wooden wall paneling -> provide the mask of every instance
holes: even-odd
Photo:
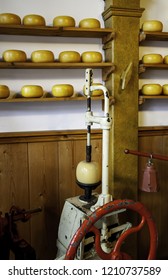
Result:
[[[1,144],[0,147],[0,210],[4,214],[9,211],[12,205],[18,206],[22,209],[29,209],[30,205],[29,199],[28,176],[27,152],[27,144]],[[23,223],[19,221],[17,223],[18,231],[21,237],[25,239],[30,243],[30,222]]]
[[[159,192],[155,193],[150,193],[139,191],[138,200],[142,202],[151,212],[155,220],[158,232],[158,249],[157,256],[159,260],[163,258],[167,255],[168,248],[168,244],[166,240],[166,234],[168,226],[168,207],[166,201],[168,194],[167,182],[168,178],[167,172],[168,162],[155,159],[153,159],[158,175],[158,181],[160,188]],[[147,136],[139,137],[139,151],[149,152],[153,153],[158,154],[168,155],[168,149],[165,144],[168,140],[167,136],[158,135],[154,135],[150,136],[146,135]],[[147,255],[148,249],[147,245],[149,240],[148,235],[147,228],[138,235],[139,252],[139,258],[143,258]],[[147,162],[147,158],[139,157],[139,185],[141,184],[142,176],[143,175],[142,170],[144,170],[145,166]]]
[[[65,199],[70,197],[75,196],[75,174],[74,155],[74,142],[72,141],[62,141],[58,143],[59,165],[59,211],[60,209],[59,213],[60,215],[65,201]]]
[[[160,213],[160,222],[161,226],[160,231],[160,235],[159,244],[158,253],[161,259],[167,259],[168,261],[168,241],[167,237],[168,227],[168,202],[167,204],[168,196],[168,161],[158,161],[158,171],[159,175],[160,185],[161,204],[157,206],[156,207]],[[162,154],[168,156],[168,135],[164,135],[163,138],[163,150]]]
[[[56,255],[56,237],[58,228],[59,216],[59,171],[58,150],[58,146],[57,142],[45,142],[41,143],[37,142],[38,143],[31,143],[28,145],[29,149],[29,174],[30,196],[30,204],[32,208],[42,207],[42,212],[38,213],[32,217],[31,222],[31,229],[32,245],[36,250],[38,260],[39,259],[54,259]]]

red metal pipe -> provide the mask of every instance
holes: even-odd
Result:
[[[148,157],[148,158],[157,159],[168,161],[168,156],[167,156],[156,154],[144,152],[141,152],[134,150],[125,149],[124,152],[127,154],[131,154],[139,156]]]

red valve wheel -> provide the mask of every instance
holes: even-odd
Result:
[[[148,257],[148,260],[152,260],[156,259],[157,242],[158,238],[157,233],[156,226],[151,214],[148,210],[142,203],[133,201],[134,200],[123,199],[125,200],[118,200],[112,201],[100,207],[95,211],[82,223],[81,227],[77,230],[72,239],[70,243],[65,256],[65,260],[72,260],[74,259],[79,245],[82,240],[85,236],[87,232],[93,232],[95,235],[95,249],[99,257],[106,260],[109,259],[115,260],[128,259],[132,258],[126,253],[120,251],[121,246],[123,242],[127,237],[127,236],[140,230],[141,230],[146,221],[147,222],[150,238],[150,245]],[[127,230],[122,234],[120,236],[116,242],[114,249],[109,253],[104,252],[101,247],[100,242],[100,231],[93,225],[104,216],[114,211],[120,210],[121,209],[129,209],[134,211],[138,213],[141,217],[140,223],[136,226],[132,227]]]

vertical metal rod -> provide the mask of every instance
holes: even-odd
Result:
[[[87,138],[86,153],[86,162],[91,162],[91,154],[92,150],[91,141],[91,124],[88,124],[87,127]],[[90,112],[91,110],[91,99],[90,94],[87,98],[87,112]]]

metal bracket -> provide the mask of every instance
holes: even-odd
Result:
[[[103,37],[102,42],[104,44],[105,44],[111,41],[115,38],[116,33],[115,32],[111,32],[111,33],[106,35],[106,36]]]
[[[110,73],[113,73],[116,67],[117,66],[113,65],[112,66],[104,68],[103,67],[102,76],[103,81],[107,81],[108,80],[110,75],[112,74]]]
[[[145,72],[146,70],[146,66],[145,68],[144,64],[140,63],[139,66],[139,74],[141,74]]]
[[[139,105],[140,105],[144,104],[146,99],[142,96],[139,96]]]

